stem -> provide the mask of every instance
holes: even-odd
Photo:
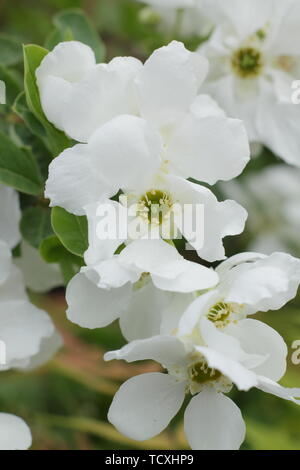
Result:
[[[142,442],[132,440],[122,435],[109,424],[89,418],[81,417],[70,417],[47,415],[41,415],[40,418],[48,424],[54,426],[56,426],[91,434],[104,439],[115,442],[135,448],[142,449],[160,449],[164,450],[175,449],[174,442],[166,436],[164,435]]]
[[[64,364],[57,359],[54,359],[48,366],[55,372],[61,373],[63,375],[71,379],[72,379],[88,388],[105,395],[112,396],[115,394],[118,389],[118,385],[112,382],[105,379],[94,379],[88,376],[84,372],[68,366]]]

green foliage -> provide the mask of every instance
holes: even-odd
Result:
[[[36,161],[28,148],[18,148],[4,133],[0,132],[0,182],[27,194],[36,195],[41,194],[43,190],[40,172]]]
[[[14,65],[22,61],[22,48],[20,42],[13,37],[8,36],[4,35],[0,35],[0,64],[4,66],[9,66]]]
[[[91,47],[95,54],[97,62],[103,62],[105,57],[105,47],[97,32],[84,12],[78,9],[71,9],[67,10],[64,10],[55,15],[53,21],[55,28],[46,41],[46,47],[51,49],[59,42],[70,40],[78,40]]]
[[[45,129],[47,136],[49,147],[52,151],[55,158],[61,151],[70,146],[71,143],[64,133],[55,128],[46,118],[42,109],[37,85],[36,81],[35,72],[41,62],[48,52],[47,50],[39,46],[33,45],[26,45],[24,48],[24,84],[27,103],[30,110],[41,123]]]
[[[20,229],[23,237],[29,244],[36,248],[39,248],[41,242],[52,233],[53,233],[51,225],[51,213],[48,207],[36,206],[26,208],[23,212],[21,221],[20,225]]]
[[[66,285],[79,270],[83,263],[81,258],[74,255],[67,250],[62,244],[59,239],[56,235],[51,235],[48,237],[43,239],[40,245],[39,250],[41,257],[48,263],[59,263]]]
[[[88,247],[88,233],[87,220],[85,216],[76,216],[67,212],[63,209],[59,207],[52,208],[52,217],[51,215],[52,225],[53,229],[59,239],[66,249],[72,253],[78,256],[82,256]]]

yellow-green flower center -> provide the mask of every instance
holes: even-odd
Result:
[[[159,225],[163,222],[164,217],[166,217],[170,210],[172,206],[172,201],[170,195],[162,190],[158,190],[152,189],[143,195],[139,201],[139,215],[147,219],[149,223],[153,223]]]
[[[189,367],[188,371],[190,379],[198,384],[204,384],[218,379],[221,377],[221,373],[217,370],[208,367],[207,362],[204,360],[193,364],[189,366]]]
[[[261,73],[263,66],[263,60],[262,55],[260,51],[254,48],[250,47],[246,47],[235,51],[232,57],[231,64],[234,71],[237,75],[243,78],[253,78],[257,76]]]

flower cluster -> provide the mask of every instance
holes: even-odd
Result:
[[[13,189],[0,184],[1,201],[0,206],[0,340],[1,350],[0,371],[12,369],[28,370],[38,367],[49,360],[61,346],[61,339],[55,328],[51,319],[47,313],[39,309],[30,303],[20,269],[13,263],[11,250],[17,245],[20,239],[19,227],[20,211],[17,193]],[[0,449],[27,449],[31,444],[31,435],[27,426],[21,419],[6,413],[0,413]]]
[[[300,260],[285,252],[296,254],[299,247],[299,171],[286,165],[299,166],[299,109],[292,97],[300,70],[300,57],[298,48],[300,0],[137,0],[136,15],[147,26],[154,26],[163,46],[150,51],[146,61],[126,56],[104,62],[104,47],[80,11],[73,11],[56,20],[56,29],[48,40],[50,51],[35,45],[24,46],[24,92],[14,95],[17,82],[10,73],[7,85],[0,80],[0,101],[5,118],[0,130],[0,370],[31,370],[47,362],[61,347],[61,338],[48,314],[31,304],[26,288],[40,293],[61,285],[66,286],[67,316],[71,322],[89,329],[106,327],[117,320],[127,345],[104,355],[104,360],[154,361],[158,371],[135,376],[123,383],[114,397],[107,418],[119,432],[132,439],[143,441],[162,433],[185,403],[184,430],[191,449],[239,449],[245,438],[246,426],[241,412],[229,395],[233,388],[245,392],[253,388],[300,405],[300,388],[285,388],[279,383],[286,372],[288,349],[281,335],[254,315],[279,310],[296,297],[300,281]],[[27,449],[31,444],[31,432],[22,418],[0,412],[0,449]],[[235,250],[228,250],[224,238],[243,234],[248,215],[252,243]],[[262,168],[271,155],[285,161]]]
[[[85,265],[72,279],[67,287],[68,319],[87,328],[104,327],[119,318],[121,330],[129,343],[122,350],[106,353],[105,360],[124,359],[129,362],[147,359],[159,362],[166,372],[145,374],[131,379],[121,386],[112,403],[108,417],[119,431],[136,440],[148,439],[161,432],[180,409],[187,393],[192,397],[185,412],[185,432],[192,449],[238,449],[245,438],[245,426],[239,409],[227,395],[233,386],[245,391],[254,387],[297,403],[300,389],[285,389],[277,383],[285,373],[287,348],[279,334],[264,323],[247,317],[261,311],[278,310],[295,297],[300,281],[300,260],[281,252],[269,256],[252,253],[243,253],[223,261],[215,270],[198,261],[214,262],[225,259],[223,237],[242,233],[247,215],[245,210],[233,200],[219,202],[209,187],[220,181],[229,181],[240,174],[249,160],[249,144],[242,121],[228,117],[211,96],[200,91],[211,89],[210,82],[205,83],[209,67],[205,56],[187,51],[182,43],[175,41],[155,51],[144,64],[132,57],[116,58],[107,64],[97,64],[90,48],[76,41],[59,43],[42,61],[36,72],[43,110],[49,121],[77,142],[65,150],[50,164],[45,193],[53,207],[59,206],[76,216],[87,216],[89,244],[84,254]],[[184,210],[185,204],[203,207],[203,244],[194,243],[191,229],[182,229],[178,223],[178,207]],[[129,223],[139,227],[137,238],[126,233],[116,237],[104,237],[100,216],[106,207],[117,215],[117,225]],[[235,48],[231,66],[235,74],[240,63],[257,62],[251,76],[260,75],[263,65],[260,58],[248,48],[247,58]],[[178,228],[190,248],[194,250],[194,260],[190,262],[172,235]],[[153,230],[171,220],[173,224],[168,236],[151,237]],[[127,213],[128,202],[135,208]],[[256,42],[266,40],[258,36]]]

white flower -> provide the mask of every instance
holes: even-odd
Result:
[[[88,145],[77,145],[63,152],[60,157],[51,164],[47,192],[53,205],[60,205],[78,213],[89,202],[96,201],[103,192],[111,193],[117,187],[131,183],[137,175],[144,180],[147,175],[140,173],[145,161],[152,160],[150,169],[152,173],[161,166],[183,177],[191,177],[213,185],[218,180],[229,180],[241,173],[249,158],[249,148],[245,131],[241,121],[227,118],[214,101],[198,93],[208,71],[208,64],[205,58],[186,50],[181,43],[174,41],[167,46],[156,50],[144,64],[133,58],[116,58],[108,64],[100,64],[94,67],[85,79],[72,85],[72,91],[59,114],[59,119],[51,121],[73,138]],[[42,97],[43,83],[48,72],[48,62],[57,61],[58,75],[61,56],[58,51],[68,58],[70,52],[62,43],[45,57],[37,72],[38,82]],[[78,187],[78,197],[70,189],[75,183]],[[42,99],[43,109],[50,120],[47,106]],[[109,181],[113,172],[113,184]]]
[[[21,215],[18,196],[16,192],[7,186],[0,185],[1,202],[0,207],[0,340],[5,346],[5,360],[0,365],[0,370],[7,370],[12,368],[27,369],[39,366],[51,358],[61,346],[61,339],[55,328],[49,315],[36,307],[29,302],[21,272],[13,262],[11,250],[20,240],[19,223]]]
[[[217,284],[218,276],[213,270],[196,263],[185,260],[174,247],[161,240],[135,240],[122,250],[120,254],[112,256],[83,268],[70,282],[67,288],[66,297],[68,305],[67,315],[70,320],[83,326],[92,328],[105,326],[121,316],[125,312],[126,316],[121,324],[126,336],[132,322],[138,314],[141,303],[152,297],[159,297],[159,310],[156,314],[152,314],[151,304],[145,309],[141,320],[144,325],[136,324],[137,332],[150,331],[155,327],[160,317],[160,312],[165,306],[163,291],[172,292],[190,293],[195,290],[206,289]],[[144,288],[141,295],[146,295],[145,300],[141,299],[136,306],[136,292],[151,280],[150,292]],[[153,286],[162,292],[156,292]],[[134,329],[130,334],[135,336]]]
[[[205,0],[206,12],[217,25],[209,41],[199,50],[210,58],[211,67],[208,90],[229,114],[240,117],[245,123],[251,141],[256,141],[265,145],[288,163],[300,166],[299,151],[299,131],[300,117],[299,106],[292,104],[292,82],[299,77],[300,67],[300,57],[298,45],[300,36],[298,26],[300,15],[300,3],[296,0],[267,0],[263,2],[256,0],[230,0],[225,2],[221,0],[213,1]]]
[[[105,355],[105,360],[124,359],[129,362],[150,359],[161,363],[168,373],[150,373],[131,378],[121,386],[114,398],[108,414],[109,421],[122,433],[135,440],[146,440],[158,434],[166,427],[182,406],[186,393],[191,393],[193,397],[187,407],[184,416],[185,432],[191,448],[199,450],[222,449],[238,449],[243,441],[245,434],[245,425],[240,411],[232,401],[222,393],[229,393],[233,383],[240,390],[246,391],[254,387],[300,404],[294,397],[300,397],[300,389],[286,389],[275,382],[268,367],[264,367],[265,360],[283,363],[286,359],[286,349],[277,350],[279,344],[285,342],[278,336],[277,341],[266,344],[263,351],[255,351],[255,339],[253,349],[250,353],[244,351],[239,340],[219,331],[217,336],[211,333],[210,328],[202,327],[211,322],[204,318],[204,323],[198,325],[190,336],[184,342],[174,336],[156,336],[148,339],[133,341],[118,351],[110,352]]]
[[[18,268],[13,265],[9,248],[6,243],[0,240],[0,339],[5,345],[6,355],[4,364],[1,364],[0,369],[5,370],[12,368],[25,369],[36,367],[45,362],[56,352],[61,345],[61,339],[56,330],[49,315],[45,312],[39,309],[30,303],[27,296],[21,274]]]
[[[260,252],[265,254],[269,254],[275,251],[286,251],[298,256],[300,255],[300,244],[299,240],[300,226],[300,210],[299,206],[300,194],[300,188],[299,184],[300,176],[300,171],[286,165],[274,165],[261,170],[258,173],[250,174],[241,181],[234,181],[223,184],[221,189],[226,196],[238,200],[247,209],[249,216],[247,223],[247,231],[251,236],[250,242],[247,248],[251,251]]]
[[[202,4],[202,0],[168,0],[164,1],[158,0],[137,0],[149,6],[141,10],[140,15],[140,21],[147,23],[147,21],[155,23],[161,31],[165,34],[167,33],[186,38],[191,37],[204,37],[208,35],[212,28],[212,23],[207,18]]]
[[[235,337],[245,343],[244,347],[251,352],[251,348],[255,347],[257,351],[262,352],[270,344],[277,341],[277,333],[257,320],[247,319],[247,316],[252,315],[260,311],[278,310],[296,296],[300,281],[300,260],[284,253],[274,253],[268,256],[251,253],[243,253],[232,257],[220,264],[216,269],[220,280],[218,286],[194,300],[180,319],[178,331],[178,336],[190,335],[195,327],[202,318],[208,319],[212,325],[226,335]],[[275,376],[274,380],[281,378],[285,369],[285,363],[273,362],[267,360],[265,364],[269,369],[270,374],[274,366],[279,368],[273,371]],[[212,335],[218,336],[218,332],[209,327]],[[256,338],[251,346],[251,337]],[[278,345],[277,349],[280,353],[281,349]]]
[[[32,440],[31,434],[30,430],[25,422],[20,418],[16,416],[6,413],[0,412],[0,450],[26,450],[31,446]]]

